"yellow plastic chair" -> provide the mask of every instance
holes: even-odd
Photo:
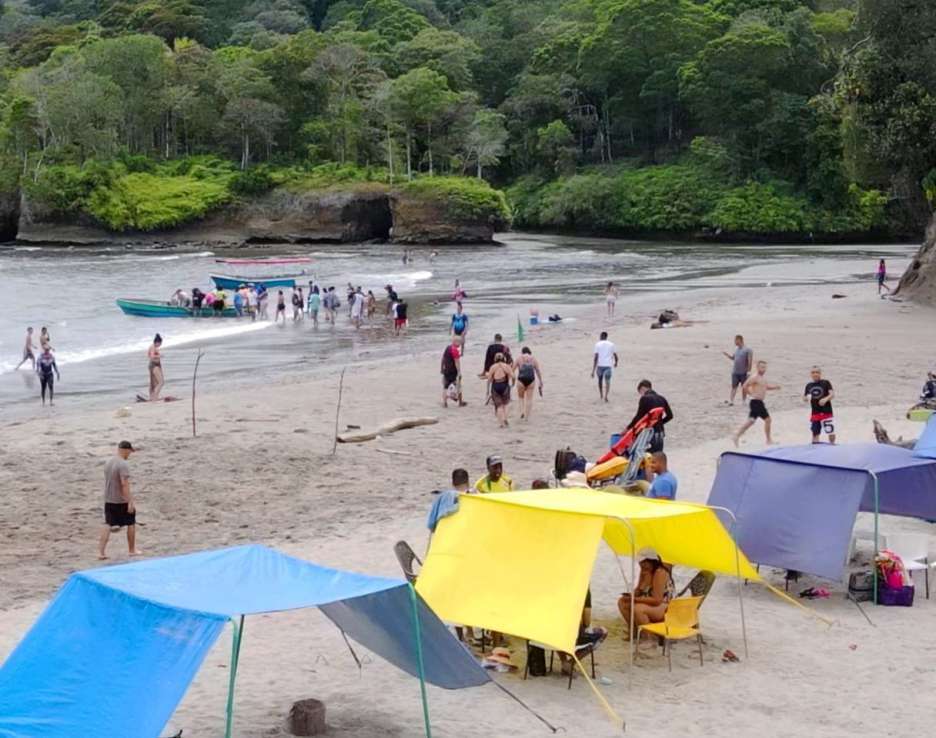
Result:
[[[698,611],[704,597],[685,597],[671,600],[668,605],[663,622],[638,626],[638,639],[637,646],[639,650],[641,633],[645,631],[662,638],[664,651],[668,658],[668,669],[672,672],[671,650],[670,641],[696,638],[699,649],[700,665],[704,665],[703,660],[702,635],[698,627]]]

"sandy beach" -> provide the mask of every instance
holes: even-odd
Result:
[[[705,502],[719,454],[731,448],[730,435],[746,417],[744,406],[727,407],[732,337],[741,332],[780,389],[769,398],[777,443],[809,442],[808,409],[800,399],[811,365],[820,364],[835,387],[839,442],[872,441],[871,420],[877,418],[894,436],[917,436],[922,427],[903,418],[927,374],[934,310],[878,299],[874,285],[767,287],[777,266],[763,269],[763,288],[706,290],[620,300],[616,320],[607,322],[600,296],[563,326],[529,329],[526,341],[543,366],[546,393],[525,422],[514,405],[509,429],[498,429],[478,374],[488,336],[474,332],[464,361],[467,408],[441,409],[438,358],[447,341],[440,335],[437,351],[348,366],[339,425],[368,428],[402,416],[436,416],[440,423],[332,451],[338,372],[228,392],[219,386],[201,386],[198,395],[198,439],[191,438],[190,388],[171,374],[172,354],[166,351],[171,393],[185,398],[175,403],[72,412],[66,408],[0,426],[0,661],[7,655],[69,572],[97,565],[95,543],[100,527],[103,465],[123,437],[142,449],[130,459],[139,512],[138,544],[149,557],[259,541],[326,565],[399,577],[391,545],[402,537],[423,553],[431,490],[446,487],[452,467],[463,466],[477,479],[487,455],[498,452],[521,489],[548,473],[556,450],[566,446],[594,458],[635,413],[637,380],[648,377],[673,406],[676,417],[667,430],[667,448],[682,500]],[[603,550],[592,579],[594,621],[612,632],[596,656],[602,690],[634,735],[833,736],[926,734],[932,727],[928,700],[916,697],[933,678],[934,604],[918,594],[913,608],[865,608],[874,626],[844,597],[841,583],[832,583],[833,596],[810,605],[835,624],[827,626],[754,584],[745,589],[750,655],[743,656],[735,582],[719,579],[701,614],[707,641],[704,668],[677,644],[670,675],[659,652],[630,667],[615,602],[623,587],[613,556]],[[235,736],[284,736],[283,720],[294,700],[315,696],[327,704],[330,736],[422,736],[418,683],[376,658],[367,658],[360,674],[333,625],[315,610],[248,619],[239,673]],[[430,688],[434,736],[548,736],[544,727],[493,687],[454,692]],[[580,677],[568,692],[560,676],[522,681],[519,675],[496,676],[569,736],[621,735]],[[184,729],[185,738],[219,735],[223,727],[230,640],[221,637],[164,734]],[[608,330],[621,358],[608,405],[600,402],[589,372],[598,331]],[[667,306],[700,323],[683,329],[649,331],[652,316]],[[931,532],[926,522],[886,517],[881,530]],[[126,561],[126,541],[116,534],[110,544],[111,563]],[[764,447],[763,431],[757,425],[742,440],[742,450]],[[726,647],[742,656],[742,664],[721,663]],[[683,585],[695,572],[677,567],[676,582]],[[767,579],[782,587],[782,572],[767,572]],[[503,334],[513,333],[515,320],[504,318]],[[807,576],[796,587],[818,583]]]

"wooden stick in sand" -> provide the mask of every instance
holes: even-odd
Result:
[[[203,351],[199,350],[194,367],[192,383],[192,428],[193,438],[197,436],[196,429],[196,387],[197,373],[201,358],[203,357],[204,353]]]
[[[343,390],[343,382],[346,370],[347,367],[344,367],[341,372],[339,384],[337,404],[336,406],[335,427],[332,455],[336,455],[337,446],[339,439],[338,431],[340,411],[341,407]]]

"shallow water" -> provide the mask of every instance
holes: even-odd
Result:
[[[380,301],[389,282],[410,302],[411,329],[404,338],[394,338],[382,319],[356,333],[349,325],[343,303],[338,326],[312,330],[310,323],[274,327],[269,323],[222,319],[153,319],[125,316],[113,302],[118,296],[165,300],[178,287],[208,289],[210,273],[258,276],[282,273],[288,266],[248,267],[217,264],[217,256],[246,256],[244,250],[226,252],[100,247],[0,247],[0,277],[7,310],[0,312],[0,403],[8,415],[31,411],[38,404],[38,382],[26,365],[14,371],[21,357],[26,325],[33,325],[37,344],[40,326],[48,326],[63,378],[56,388],[59,406],[130,400],[147,385],[146,350],[155,332],[163,334],[168,393],[184,395],[197,350],[206,351],[198,373],[204,384],[265,382],[346,362],[421,350],[444,342],[454,279],[460,279],[469,296],[466,304],[475,332],[513,331],[517,315],[536,305],[549,312],[570,304],[602,301],[601,288],[610,278],[620,284],[622,295],[648,293],[648,313],[665,307],[666,294],[692,288],[747,288],[773,285],[844,283],[870,279],[878,257],[885,257],[902,266],[916,248],[910,245],[866,246],[723,245],[633,241],[577,237],[511,234],[502,236],[504,246],[416,248],[412,263],[402,264],[402,248],[387,245],[329,246],[312,252],[313,264],[303,265],[320,284],[335,286],[344,304],[344,287],[349,281],[373,291]],[[288,246],[263,250],[260,254],[310,253]]]

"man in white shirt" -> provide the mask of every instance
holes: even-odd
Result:
[[[613,370],[618,364],[618,357],[615,346],[608,338],[607,332],[601,332],[599,339],[594,348],[593,366],[591,375],[594,379],[597,373],[599,396],[604,402],[608,402],[608,398]]]

